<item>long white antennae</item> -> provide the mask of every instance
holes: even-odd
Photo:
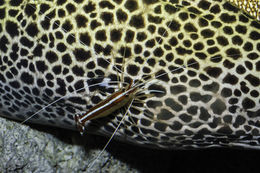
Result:
[[[117,127],[114,131],[110,138],[102,150],[95,159],[88,167],[88,169],[91,169],[95,163],[103,153],[113,138],[121,125],[125,118],[128,112],[130,107],[131,107],[134,100],[135,99],[132,99],[129,105],[127,110],[126,111],[126,112],[123,116]]]
[[[30,116],[25,119],[25,120],[20,123],[23,124],[33,117],[34,116],[48,107],[52,105],[65,98],[69,97],[71,96],[66,95],[62,97],[61,97],[58,99],[52,102],[40,109],[36,112]],[[102,83],[95,83],[97,84],[93,84],[88,86],[82,87],[72,92],[75,93],[79,91],[82,90],[87,87],[91,88],[90,87],[101,85],[100,84]],[[120,81],[112,81],[108,82],[112,84],[113,83],[117,84],[115,83],[120,83]]]

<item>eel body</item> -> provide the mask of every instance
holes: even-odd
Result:
[[[37,0],[7,0],[0,2],[0,114],[5,117],[22,121],[37,112],[28,122],[47,125],[76,130],[74,119],[75,114],[85,112],[118,90],[132,79],[136,83],[144,83],[137,88],[143,93],[142,101],[134,100],[131,107],[126,106],[116,111],[111,115],[103,118],[87,122],[87,132],[110,136],[127,110],[128,113],[115,137],[120,140],[149,147],[170,149],[199,148],[221,146],[240,146],[250,148],[260,148],[260,32],[259,13],[258,8],[253,12],[254,18],[233,4],[224,0],[207,1],[203,0],[189,1],[179,0],[175,1],[147,0],[74,0],[51,0],[45,1]]]

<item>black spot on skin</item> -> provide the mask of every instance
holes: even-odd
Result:
[[[151,121],[150,121],[146,119],[142,118],[141,121],[140,121],[143,126],[147,126],[147,127],[151,125]]]
[[[40,73],[44,73],[44,71],[48,70],[48,66],[46,65],[44,61],[37,61],[36,64],[37,71],[42,72]]]
[[[85,27],[86,27],[86,25],[88,21],[88,20],[85,16],[81,15],[78,15],[75,17],[77,25],[78,28]]]
[[[235,121],[233,125],[235,128],[239,127],[239,126],[244,124],[246,121],[246,119],[240,115],[238,115],[235,120]]]
[[[219,89],[219,84],[215,82],[210,83],[212,84],[204,85],[203,88],[204,90],[214,92],[212,93],[216,93]]]
[[[119,22],[123,22],[127,20],[127,15],[124,11],[123,12],[120,8],[116,13],[117,18]]]
[[[225,23],[232,23],[236,21],[236,17],[234,15],[230,15],[226,13],[222,13],[224,14],[221,14],[220,19]]]
[[[153,53],[154,55],[154,56],[158,57],[162,57],[164,52],[163,51],[161,48],[156,48]]]
[[[80,48],[81,49],[76,49],[73,51],[73,55],[74,54],[77,61],[84,62],[90,58],[91,56],[91,55],[90,51],[85,51],[84,49]]]
[[[10,2],[9,2],[11,6],[18,6],[24,1],[22,0],[10,0]]]
[[[90,62],[85,66],[89,69],[94,69],[95,68],[95,64],[92,60],[91,62]]]
[[[29,48],[33,47],[34,42],[29,40],[27,37],[21,37],[20,42],[21,44]]]
[[[160,0],[143,0],[144,3],[149,5],[152,4],[156,3]]]
[[[228,26],[227,26],[223,27],[223,29],[224,33],[228,35],[232,35],[234,32],[232,28]]]
[[[210,38],[214,36],[215,32],[209,29],[206,29],[201,31],[201,35],[205,38]]]
[[[188,113],[192,115],[196,115],[198,111],[198,106],[192,106],[188,108],[187,111]]]
[[[72,62],[71,58],[69,54],[66,54],[62,56],[62,63],[66,65],[70,65]]]
[[[13,38],[16,36],[20,35],[19,34],[18,28],[19,28],[17,24],[11,21],[6,21],[5,26],[7,27],[5,28],[8,34]]]
[[[147,63],[150,65],[148,66],[154,67],[154,66],[156,62],[154,58],[149,58],[147,61]]]
[[[226,106],[224,102],[223,102],[219,99],[218,99],[213,103],[211,104],[210,108],[212,109],[213,113],[220,115],[226,110]]]
[[[23,72],[21,75],[21,79],[25,84],[29,84],[29,85],[33,84],[34,80],[33,76],[26,72]]]
[[[206,1],[200,1],[198,5],[198,7],[203,9],[204,10],[208,10],[211,4],[210,2]]]
[[[47,10],[51,9],[49,8],[51,7],[47,4],[42,3],[41,5],[40,3],[40,10],[43,15]]]
[[[129,30],[126,32],[125,41],[130,43],[131,42],[132,42],[134,38],[135,32],[134,32],[130,30]]]
[[[96,8],[95,9],[95,4],[94,4],[91,2],[90,2],[86,5],[85,5],[83,9],[84,9],[85,13],[89,13],[93,12]]]
[[[160,131],[164,132],[166,130],[167,126],[165,123],[156,122],[154,125],[154,128]]]
[[[37,79],[37,86],[40,87],[44,87],[46,85],[44,80],[42,79]]]
[[[56,53],[52,51],[48,51],[46,54],[46,59],[51,63],[53,63],[57,61],[58,59],[58,57]]]
[[[102,41],[106,41],[107,38],[105,30],[99,30],[101,31],[97,31],[95,37],[97,40]]]
[[[63,5],[66,1],[67,0],[57,0],[57,5]]]
[[[229,69],[233,68],[233,67],[236,65],[228,60],[225,60],[223,63],[224,67],[228,68]]]
[[[100,23],[95,20],[91,21],[91,22],[90,26],[92,30],[94,30],[98,27],[101,26],[101,23]]]
[[[202,108],[201,106],[200,111],[199,119],[206,121],[208,121],[208,119],[212,116],[208,113],[207,108],[206,110],[203,106]]]
[[[208,67],[206,68],[205,69],[205,70],[209,76],[215,77],[216,78],[222,73],[222,69],[217,67]]]
[[[251,85],[256,87],[259,86],[260,82],[260,81],[259,77],[256,77],[250,74],[246,76],[245,79],[248,80]]]
[[[156,27],[155,26],[151,24],[151,25],[148,26],[148,31],[149,29],[150,33],[154,33],[156,29]]]
[[[246,34],[247,30],[246,26],[238,25],[235,27],[235,29],[238,33],[245,34]]]
[[[179,55],[190,54],[192,53],[192,50],[186,49],[180,46],[176,48],[176,50]]]
[[[148,15],[148,21],[149,23],[160,24],[162,22],[162,18],[160,17],[155,16],[157,17],[155,17],[151,15]]]
[[[220,22],[214,21],[210,23],[212,24],[211,25],[216,28],[220,28],[222,25]],[[206,23],[205,25],[207,26]]]
[[[85,105],[86,104],[85,100],[84,100],[80,97],[70,97],[67,99],[71,102],[78,104]]]
[[[180,30],[180,26],[181,26],[179,22],[175,20],[173,20],[166,23],[166,24],[170,29],[172,31],[179,31]]]
[[[239,49],[231,48],[230,48],[226,50],[226,54],[227,56],[233,58],[231,59],[237,60],[237,59],[242,57],[241,53]]]
[[[54,91],[57,93],[63,96],[66,94],[66,88],[65,87],[66,85],[63,79],[57,78],[57,84],[59,87]]]
[[[5,37],[7,36],[2,36],[0,39],[0,50],[2,50],[5,54],[7,51],[7,46],[9,43],[7,38]]]
[[[247,56],[249,59],[254,60],[258,58],[260,56],[258,54],[253,52],[253,53],[248,54]]]
[[[84,82],[83,80],[78,80],[80,81],[77,81],[74,85],[75,90],[83,89],[85,87]]]
[[[130,65],[127,66],[127,73],[133,76],[137,76],[138,73],[140,69],[138,66],[130,64]]]
[[[181,105],[172,99],[169,98],[165,100],[165,104],[171,108],[173,110],[177,112],[181,111],[183,108]]]
[[[183,13],[179,13],[179,18],[183,21],[187,20],[188,18],[188,14],[185,12],[181,12]]]
[[[29,16],[35,15],[34,14],[36,10],[36,8],[35,4],[26,4],[25,10],[24,10],[26,15]]]
[[[66,49],[67,48],[64,43],[58,43],[57,46],[57,50],[60,52],[64,52]]]
[[[173,124],[169,126],[172,130],[179,131],[182,127],[183,126],[180,122],[176,121],[175,121],[172,123]]]
[[[186,95],[182,95],[178,97],[178,101],[184,105],[186,105],[188,100],[188,97]]]
[[[141,42],[142,41],[144,41],[147,37],[147,35],[143,32],[138,32],[137,35],[137,40]]]
[[[189,114],[184,113],[180,115],[179,114],[179,118],[183,121],[187,123],[191,121],[192,120],[192,116],[187,115]]]
[[[177,95],[183,92],[186,92],[186,87],[182,85],[174,85],[176,86],[171,86],[170,89],[171,93],[175,95]]]
[[[108,12],[103,12],[101,15],[101,19],[104,21],[105,25],[108,25],[113,23],[113,14]]]
[[[178,9],[180,8],[176,8],[176,7],[172,5],[166,4],[165,7],[165,11],[170,14],[174,14],[175,13],[180,10]]]
[[[251,62],[247,61],[245,63],[246,68],[250,70],[252,70],[253,66]]]
[[[195,87],[196,88],[200,86],[201,84],[201,82],[200,81],[196,79],[193,79],[189,81],[189,85],[192,87]]]
[[[140,15],[133,15],[130,20],[130,26],[135,27],[137,29],[143,28],[144,26],[144,20],[142,16]]]
[[[98,66],[100,66],[104,68],[105,69],[107,69],[108,65],[109,67],[110,62],[103,59],[104,58],[99,58],[97,62],[98,62]]]
[[[221,92],[221,96],[226,97],[230,97],[232,94],[232,90],[228,88],[223,88]]]
[[[71,14],[75,12],[76,10],[75,6],[73,4],[69,3],[66,5],[66,8],[68,12],[68,14]]]
[[[134,0],[129,0],[124,4],[126,5],[124,5],[126,9],[127,9],[131,12],[132,12],[138,9],[138,3]]]
[[[28,25],[26,29],[27,34],[31,36],[31,37],[35,37],[37,35],[39,31],[36,24],[34,23],[32,23]]]
[[[56,75],[59,75],[61,72],[61,66],[59,65],[55,66],[52,68],[52,70]]]
[[[240,9],[234,6],[228,2],[227,2],[223,4],[224,9],[225,9],[232,12],[237,13],[239,10]]]
[[[121,40],[121,38],[122,34],[120,30],[114,29],[111,31],[110,32],[110,37],[112,42],[117,42]]]
[[[10,84],[10,86],[16,89],[20,88],[20,83],[17,81],[12,81],[8,83]]]
[[[73,25],[71,24],[69,20],[66,20],[64,24],[62,24],[62,29],[67,32],[71,31],[73,29]],[[49,19],[48,18],[48,20],[49,20]]]
[[[114,9],[115,7],[113,4],[108,1],[101,1],[99,4],[100,7],[103,8]]]
[[[158,101],[157,101],[150,100],[146,102],[146,105],[150,108],[154,108],[155,109],[157,107],[161,107],[162,106],[162,102]]]
[[[155,96],[160,98],[161,97],[165,96],[166,95],[166,91],[165,88],[164,88],[160,85],[153,84],[149,86],[148,89],[149,90],[153,90],[153,91],[149,92],[151,93],[155,95]],[[158,91],[160,92],[153,92],[155,90]]]
[[[38,44],[34,49],[33,51],[33,55],[36,56],[41,57],[43,52],[42,51],[44,47],[42,46],[44,45]]]
[[[185,23],[184,29],[188,32],[197,32],[197,28],[191,23],[187,23],[186,25]]]
[[[243,41],[241,37],[239,36],[236,36],[232,37],[232,43],[235,45],[242,45]]]
[[[172,37],[169,41],[169,42],[172,46],[176,46],[178,43],[178,39],[176,37]]]
[[[238,80],[238,78],[236,76],[229,73],[224,77],[223,82],[224,83],[228,83],[232,85],[233,85],[237,84]]]
[[[255,64],[256,68],[256,71],[260,71],[260,61],[259,61]]]
[[[259,40],[260,38],[260,33],[256,31],[252,31],[252,33],[251,31],[249,37],[253,40]]]
[[[136,54],[140,54],[142,51],[142,46],[138,44],[136,44],[134,48],[135,55]]]
[[[167,73],[163,70],[159,70],[161,71],[158,71],[155,75],[158,80],[163,80],[161,81],[168,82],[170,80]]]
[[[72,69],[72,72],[77,76],[84,76],[84,72],[83,68],[78,66],[74,66]]]
[[[242,65],[238,65],[236,69],[236,72],[239,74],[243,74],[247,71],[246,70]]]
[[[208,48],[207,51],[209,54],[214,54],[218,52],[219,52],[219,48],[215,46],[215,47]]]
[[[63,9],[59,9],[58,12],[58,17],[63,18],[66,14],[64,10]]]
[[[209,23],[206,19],[202,18],[199,18],[199,26],[201,27],[205,27],[209,25]]]
[[[200,12],[197,8],[193,7],[189,7],[188,10],[188,11],[193,13],[196,14],[201,14],[201,10]]]
[[[215,5],[211,7],[210,12],[216,14],[220,12],[220,8],[219,5]]]
[[[232,129],[228,126],[226,126],[219,128],[217,131],[217,133],[222,134],[226,134],[224,135],[228,134],[232,134],[233,133]]]

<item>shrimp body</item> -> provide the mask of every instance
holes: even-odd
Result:
[[[109,115],[115,111],[123,107],[132,100],[134,99],[134,95],[137,88],[131,88],[133,83],[131,79],[131,83],[128,85],[127,89],[123,88],[114,93],[107,97],[108,98],[100,102],[96,105],[88,110],[86,113],[81,115],[77,114],[76,114],[74,118],[77,126],[81,134],[85,133],[84,132],[84,130],[85,122],[89,120],[99,118],[104,117]]]

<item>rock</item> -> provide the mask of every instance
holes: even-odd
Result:
[[[112,157],[106,150],[95,163],[91,170],[87,169],[88,165],[95,159],[102,149],[101,143],[104,146],[107,139],[96,136],[87,136],[81,137],[77,132],[45,126],[34,125],[32,128],[27,125],[22,125],[16,122],[2,118],[0,118],[0,172],[49,172],[47,173],[57,172],[127,172],[131,169],[131,172],[139,172],[135,169],[132,169],[125,163]]]

